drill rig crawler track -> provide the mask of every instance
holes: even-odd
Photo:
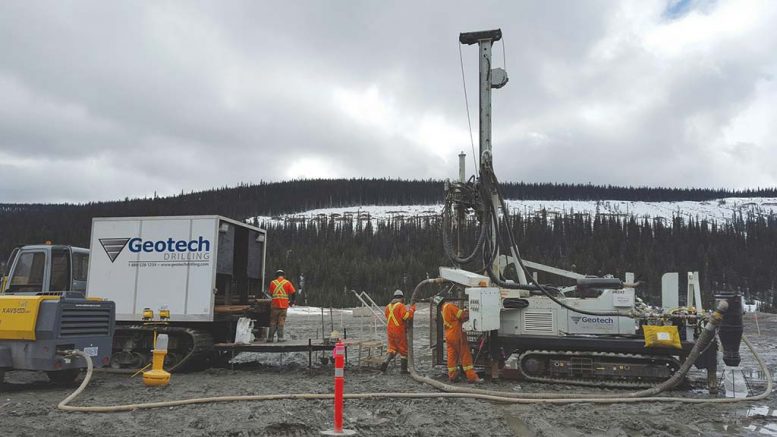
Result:
[[[586,351],[529,350],[520,354],[517,368],[522,377],[528,381],[612,388],[638,388],[649,387],[669,379],[680,367],[680,362],[673,357],[652,355]]]
[[[168,352],[165,359],[165,369],[170,372],[190,369],[207,361],[214,353],[214,339],[210,332],[186,327],[149,324],[150,325],[133,325],[117,327],[114,337],[114,352],[111,359],[111,367],[121,369],[139,369],[145,367],[151,360],[150,350],[153,349],[155,334],[167,334],[169,338]]]

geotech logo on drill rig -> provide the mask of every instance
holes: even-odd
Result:
[[[584,334],[596,333],[605,334],[617,334],[619,331],[618,317],[600,316],[594,316],[584,315],[577,313],[570,314],[567,320],[567,329],[569,333]]]
[[[614,324],[615,320],[611,317],[599,317],[577,316],[570,316],[570,320],[571,318],[575,324],[581,323],[608,324]]]
[[[197,239],[187,240],[176,240],[171,237],[164,240],[145,240],[139,237],[129,238],[111,238],[99,239],[100,243],[111,261],[113,263],[126,247],[131,253],[149,254],[162,255],[144,261],[210,261],[211,242],[200,235]]]

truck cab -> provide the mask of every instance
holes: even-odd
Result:
[[[0,286],[0,385],[6,370],[46,371],[52,382],[69,382],[75,379],[86,364],[83,360],[74,360],[68,357],[68,351],[81,350],[91,358],[95,367],[103,367],[110,362],[112,340],[115,327],[115,303],[98,298],[85,297],[89,255],[88,249],[61,245],[44,244],[22,246],[13,250],[3,271],[5,275]]]
[[[17,294],[37,294],[56,291],[77,295],[84,295],[86,291],[89,256],[89,249],[62,245],[40,244],[42,245],[29,245],[15,248],[12,252],[5,267],[5,276],[0,287],[0,293]]]

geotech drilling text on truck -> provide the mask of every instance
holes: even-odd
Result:
[[[251,287],[261,291],[263,282],[266,231],[219,216],[178,216],[174,217],[94,218],[92,225],[88,287],[88,294],[101,296],[116,302],[117,320],[141,320],[144,307],[157,311],[161,308],[169,308],[172,320],[206,322],[214,321],[214,302],[217,290],[228,295],[238,276],[255,285]],[[242,275],[235,275],[234,271],[240,271]]]

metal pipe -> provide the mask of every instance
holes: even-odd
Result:
[[[463,151],[458,155],[459,159],[459,183],[465,183],[466,181],[466,166],[465,161],[466,155]]]
[[[480,162],[487,162],[491,161],[492,148],[491,145],[491,129],[492,125],[491,120],[491,86],[490,81],[491,59],[492,39],[483,39],[478,42],[479,50],[479,85],[480,89],[479,98],[479,104],[480,108],[479,112],[480,150]]]
[[[464,208],[460,205],[457,205],[456,210],[457,217],[456,228],[456,240],[457,244],[456,253],[459,258],[462,258],[463,254],[462,249],[462,227],[464,222],[465,214]],[[466,154],[462,151],[459,155],[459,183],[464,184],[466,180],[466,172],[465,170],[466,166],[465,162]]]

